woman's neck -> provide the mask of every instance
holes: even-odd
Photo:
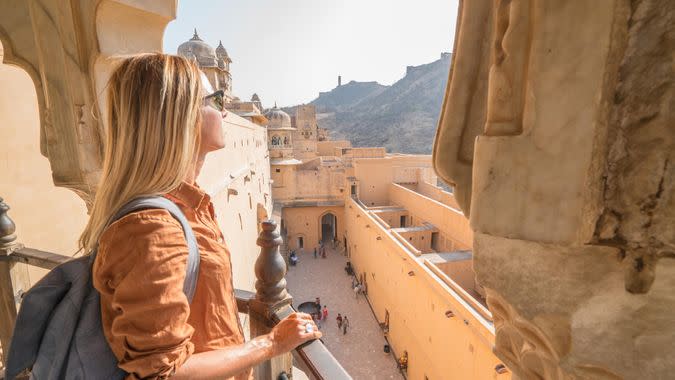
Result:
[[[198,177],[202,168],[204,162],[205,156],[206,155],[200,153],[198,156],[196,161],[193,167],[188,173],[184,181],[190,184],[195,184],[196,180]]]

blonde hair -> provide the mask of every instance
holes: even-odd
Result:
[[[79,240],[79,247],[87,254],[95,247],[110,217],[124,204],[139,196],[165,194],[176,188],[187,175],[193,165],[199,142],[200,107],[202,87],[199,70],[192,61],[179,56],[155,53],[130,56],[122,60],[111,75],[107,91],[107,126],[102,174],[88,222]]]

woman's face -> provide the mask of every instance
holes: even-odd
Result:
[[[224,120],[228,113],[226,110],[220,111],[208,105],[203,105],[201,108],[201,115],[202,119],[201,128],[200,153],[205,154],[225,147],[225,141]]]
[[[199,155],[202,157],[208,153],[225,147],[225,141],[224,120],[227,115],[227,111],[222,106],[222,97],[218,98],[220,102],[214,100],[218,100],[212,96],[207,99],[204,98],[215,93],[215,92],[204,72],[200,72],[200,80],[202,84],[202,94],[201,92],[202,105],[200,110],[202,122],[201,121]]]

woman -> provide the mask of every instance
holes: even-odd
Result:
[[[250,378],[252,366],[293,349],[303,342],[321,337],[308,314],[294,314],[279,323],[270,333],[245,342],[237,315],[229,253],[217,224],[210,198],[195,183],[205,157],[210,152],[224,147],[223,119],[226,115],[221,92],[210,94],[208,82],[192,62],[182,57],[160,54],[144,54],[123,59],[111,76],[107,90],[108,118],[104,161],[101,180],[91,212],[91,217],[80,239],[80,246],[89,252],[98,242],[98,253],[93,269],[94,285],[101,295],[101,308],[104,333],[122,369],[129,373],[128,378],[175,379],[225,378],[234,376],[238,379]],[[181,227],[166,210],[144,210],[127,215],[106,228],[107,219],[129,200],[144,195],[164,195],[176,203],[189,221],[198,241],[201,261],[197,287],[191,305],[182,291],[187,262],[187,247]]]

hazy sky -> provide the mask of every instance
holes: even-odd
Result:
[[[439,58],[441,52],[452,50],[457,12],[457,0],[201,0],[179,0],[177,19],[168,24],[164,40],[164,50],[169,53],[176,53],[178,45],[191,38],[195,27],[203,40],[215,47],[221,39],[233,62],[231,66],[234,94],[247,101],[255,91],[259,94],[266,108],[276,102],[284,106],[309,102],[318,96],[319,91],[329,91],[337,85],[337,75],[342,75],[343,84],[352,80],[363,81],[376,81],[389,85],[404,76],[406,65],[417,65],[431,62]]]

